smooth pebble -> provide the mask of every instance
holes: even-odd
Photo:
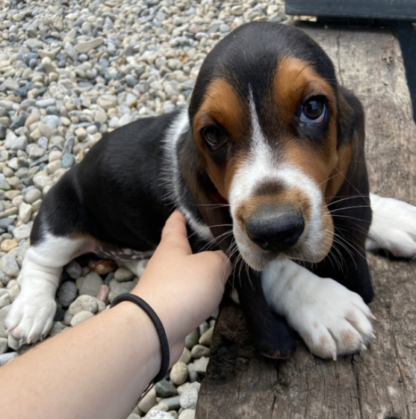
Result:
[[[73,316],[70,323],[73,327],[90,318],[94,316],[93,315],[91,312],[87,311],[81,311],[79,312]]]
[[[177,385],[180,385],[184,383],[188,377],[188,368],[186,364],[182,362],[178,361],[172,368],[170,374],[170,378],[173,383]]]
[[[145,413],[149,412],[149,411],[156,403],[156,391],[153,387],[143,398],[139,403],[138,406],[140,410],[141,411]]]

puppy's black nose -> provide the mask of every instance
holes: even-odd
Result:
[[[304,220],[301,212],[292,207],[270,208],[269,206],[255,211],[245,223],[247,233],[250,239],[263,250],[277,251],[281,251],[292,247],[296,244],[304,229]]]

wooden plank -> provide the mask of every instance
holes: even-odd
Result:
[[[408,419],[416,417],[416,262],[392,261],[369,254],[369,258],[376,295],[371,307],[377,319],[375,326],[376,339],[365,353],[340,358],[337,362],[321,360],[311,355],[301,341],[293,357],[287,361],[270,361],[258,354],[251,343],[240,308],[228,300],[220,312],[213,339],[210,364],[199,394],[196,419],[236,418],[257,419],[269,418],[274,419]],[[416,204],[416,128],[412,118],[410,98],[405,79],[403,64],[397,39],[390,32],[326,29],[307,29],[306,31],[322,45],[335,63],[340,80],[357,94],[363,103],[367,116],[366,125],[367,139],[366,150],[372,191]]]
[[[406,20],[412,20],[416,19],[416,0],[312,0],[286,0],[285,5],[285,10],[288,15],[307,15],[333,17],[356,18],[389,19]]]
[[[416,60],[414,59],[416,55],[416,30],[410,22],[394,22],[393,29],[397,31],[398,38],[400,42],[401,49],[404,63],[405,64],[407,80],[413,106],[413,114],[415,119],[416,113]]]

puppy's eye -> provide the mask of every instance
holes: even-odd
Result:
[[[301,110],[300,121],[305,123],[312,124],[318,124],[324,121],[327,112],[327,108],[326,104],[322,98],[316,97],[308,100],[303,104]]]
[[[202,137],[212,150],[216,150],[222,146],[226,143],[227,139],[226,133],[220,128],[217,126],[211,125],[213,126],[209,126],[202,129],[201,132]]]

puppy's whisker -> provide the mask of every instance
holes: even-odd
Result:
[[[358,195],[364,199],[369,203],[369,197],[367,196],[362,195],[358,189],[352,184],[346,176],[345,175],[344,179],[358,194]],[[338,173],[342,173],[337,169]]]
[[[322,182],[317,185],[318,187],[322,186],[322,185],[330,180],[335,178],[341,175],[340,173],[337,173],[332,176],[326,179]]]
[[[361,222],[365,220],[355,217],[346,215],[336,214],[332,214],[332,212],[329,214],[323,214],[323,216],[337,217],[340,218],[352,219]]]
[[[336,258],[334,253],[332,253],[333,243],[333,237],[332,232],[326,231],[325,232],[327,236],[329,236],[327,240],[326,239],[327,244],[329,241],[331,244],[331,249],[329,253],[327,255],[328,259],[333,267],[334,268],[335,268],[334,265],[335,264],[339,270],[340,266],[340,263],[337,258]]]
[[[338,208],[334,209],[330,211],[331,214],[335,212],[340,211],[351,209],[362,208],[372,208],[368,205],[356,205],[358,206],[353,206]]]
[[[250,282],[251,282],[250,273],[250,268],[248,264],[244,261],[244,263],[246,271],[247,277],[248,277]]]
[[[349,238],[347,239],[351,241],[350,242],[355,244],[359,247],[360,241],[354,233],[361,233],[365,235],[367,238],[367,230],[358,226],[350,226],[347,228],[343,228],[338,226],[336,229],[336,233],[341,232],[344,238]]]
[[[338,269],[342,271],[343,264],[344,260],[342,254],[336,246],[334,246],[334,236],[333,232],[326,229],[324,232],[326,234],[327,242],[331,243],[332,245],[331,250],[327,255],[330,261],[331,256],[336,264]],[[336,255],[331,251],[334,250],[338,253]],[[338,255],[338,259],[336,256]]]
[[[199,207],[203,207],[218,208],[227,208],[231,206],[228,204],[195,204]]]
[[[240,283],[240,288],[241,286],[241,277],[242,279],[241,273],[244,266],[244,261],[242,257],[241,256],[240,254],[240,260],[239,258],[240,264],[238,275]]]
[[[189,242],[189,238],[190,239],[194,236],[199,234],[197,233],[199,232],[195,231],[194,232],[190,234],[187,236]]]
[[[367,235],[369,230],[357,224],[354,225],[349,225],[348,228],[344,227],[336,226],[336,230],[339,230],[344,232],[348,234],[352,231],[356,231],[361,232]],[[336,218],[335,217],[340,218],[351,219],[361,222],[364,220],[355,217],[333,214],[335,215],[323,214],[323,216],[328,216],[332,218]]]
[[[232,230],[230,231],[228,231],[214,238],[205,245],[203,247],[201,251],[210,250],[210,248],[212,248],[216,246],[218,246],[228,237],[233,234]]]
[[[236,260],[239,258],[237,257],[234,261],[233,258],[234,254],[236,253],[237,247],[236,243],[232,243],[229,247],[226,252],[227,257],[228,257],[232,264],[232,273],[233,279],[235,274],[235,270]]]
[[[347,250],[347,248],[346,246],[348,246],[353,250],[365,260],[366,260],[366,257],[365,256],[358,247],[355,246],[349,241],[344,237],[335,233],[334,234],[339,241],[339,244],[344,246],[345,250]],[[352,260],[354,260],[353,254],[352,253],[350,249],[349,252]]]
[[[336,233],[334,233],[334,239],[333,237],[334,242],[335,242],[343,246],[344,246],[349,243],[348,242],[344,237]],[[346,251],[352,259],[354,259],[354,255],[350,249],[346,247],[344,247]]]
[[[334,244],[337,244],[345,250],[345,251],[350,257],[356,268],[358,268],[357,267],[354,256],[351,251],[345,244],[338,240],[339,239],[334,238]],[[341,257],[342,253],[339,253],[340,257]],[[344,261],[346,260],[343,257]]]
[[[214,225],[209,228],[224,227],[231,227],[234,225],[232,224],[221,224],[217,225]],[[193,232],[193,233],[188,236],[188,240],[194,236],[195,235],[200,234],[196,231]],[[214,238],[215,240],[215,237]]]
[[[343,266],[347,265],[344,257],[337,245],[339,243],[335,242],[334,242],[330,253],[337,262],[338,269],[341,271],[343,270]],[[331,251],[333,250],[334,252]]]
[[[234,288],[237,270],[237,266],[241,258],[242,258],[240,254],[238,254],[238,255],[234,261],[233,260],[232,269],[232,282]],[[237,246],[236,245],[232,252],[232,257],[238,250]]]
[[[328,205],[327,203],[327,207],[329,207],[333,205],[337,204],[346,200],[361,198],[362,198],[362,196],[356,195],[353,196],[341,197],[340,198],[342,199],[338,199],[334,201],[331,201]]]
[[[331,264],[333,270],[334,269],[335,271],[335,267],[334,263],[335,261],[334,256],[330,251],[327,256],[324,260],[325,262],[328,258],[328,260]],[[331,259],[334,259],[334,262],[333,260]]]
[[[231,261],[233,257],[238,251],[238,248],[236,244],[235,247],[230,251],[228,256]],[[233,267],[235,267],[235,260],[233,263]]]
[[[222,278],[224,278],[224,283],[225,283],[227,278],[225,278],[226,269],[227,265],[227,264],[226,260],[223,265]],[[228,275],[228,279],[229,277],[231,275]]]
[[[250,276],[250,269],[248,269],[248,265],[246,263],[247,269],[247,271],[248,275],[247,275],[249,283],[254,293],[255,289],[255,288]]]
[[[227,256],[231,261],[232,259],[232,257],[237,249],[237,245],[234,239],[230,244],[228,248],[227,248],[225,252]]]
[[[232,264],[231,271],[231,285],[234,289],[235,283],[235,269],[236,263],[237,263],[240,256],[240,254]]]

